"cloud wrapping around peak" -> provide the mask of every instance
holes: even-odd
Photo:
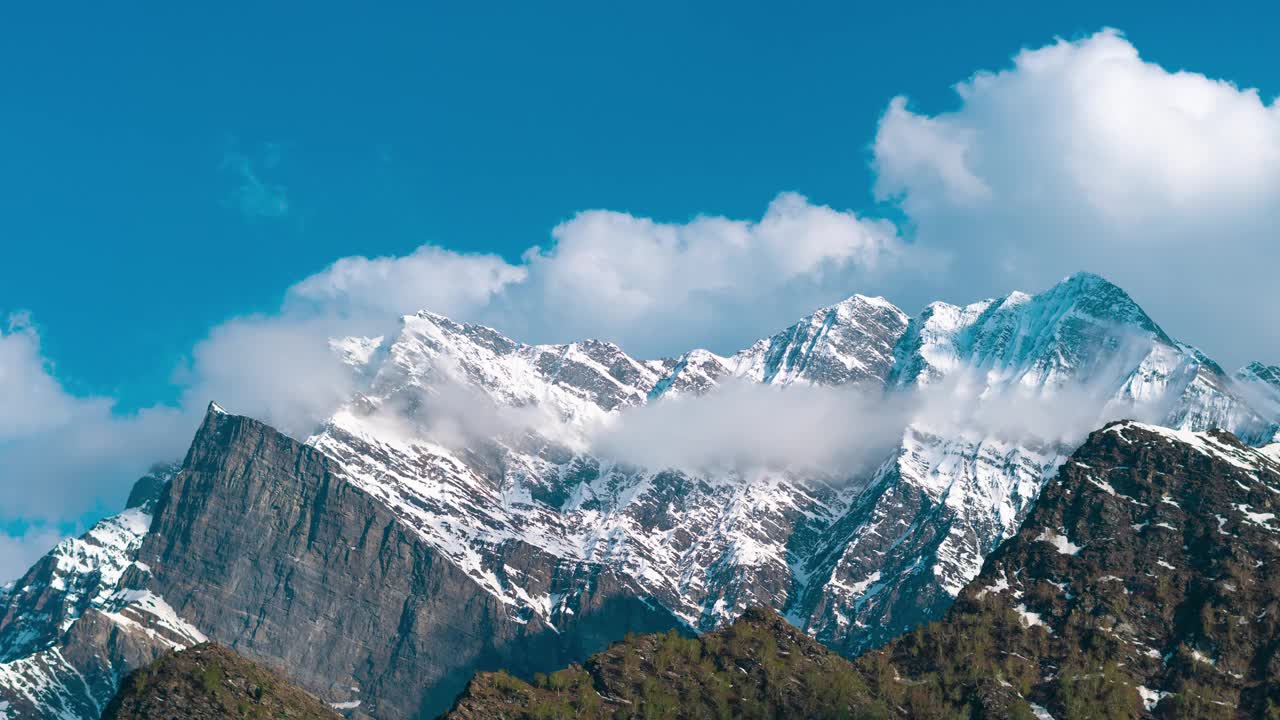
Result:
[[[402,257],[345,257],[290,287],[278,313],[233,319],[217,327],[195,347],[183,374],[185,408],[202,408],[209,400],[264,420],[297,437],[305,437],[355,390],[356,377],[329,347],[328,338],[346,336],[394,336],[399,317],[422,309],[491,326],[525,342],[563,342],[589,338],[615,340],[636,356],[674,355],[700,345],[735,350],[757,339],[762,329],[777,330],[816,308],[848,296],[850,287],[862,288],[928,265],[928,258],[901,242],[892,224],[815,204],[795,193],[784,193],[772,201],[758,221],[701,216],[684,223],[666,223],[613,211],[586,210],[554,228],[549,247],[530,247],[516,266],[495,255],[465,254],[425,245]]]
[[[1269,277],[1280,260],[1272,230],[1280,221],[1280,111],[1250,90],[1190,72],[1169,72],[1144,60],[1122,34],[1107,31],[1018,53],[1008,69],[978,73],[956,86],[959,108],[932,116],[913,111],[904,97],[890,102],[872,147],[878,199],[899,204],[913,233],[905,239],[893,223],[817,204],[796,193],[781,193],[756,220],[704,215],[679,223],[605,210],[585,210],[552,229],[550,244],[530,247],[517,262],[425,245],[402,257],[346,257],[289,288],[279,314],[231,320],[195,349],[188,378],[190,406],[214,399],[302,436],[350,390],[350,371],[328,351],[326,338],[337,335],[394,335],[396,316],[424,309],[487,325],[526,342],[561,342],[591,337],[614,341],[635,357],[659,357],[703,346],[727,354],[853,292],[886,295],[909,310],[940,298],[964,301],[1046,286],[1079,268],[1103,273],[1126,289],[1176,336],[1200,343],[1230,366],[1255,357],[1280,357],[1280,331],[1260,326],[1243,308],[1280,305],[1280,288]]]
[[[42,527],[29,530],[19,536],[13,536],[0,531],[0,588],[6,583],[20,578],[27,570],[33,564],[51,548],[65,538],[62,534],[50,528]]]
[[[1041,287],[1077,268],[1103,273],[1128,291],[1177,335],[1194,341],[1235,366],[1255,357],[1280,357],[1280,331],[1259,327],[1249,308],[1280,304],[1280,290],[1268,278],[1280,261],[1275,229],[1280,225],[1280,108],[1251,91],[1189,71],[1172,72],[1142,60],[1136,48],[1117,31],[1105,30],[1089,37],[1019,52],[1010,69],[978,73],[956,86],[959,108],[932,116],[913,112],[905,98],[895,98],[882,118],[873,147],[877,198],[898,203],[915,227],[914,242],[946,254],[951,266],[948,281],[927,289],[963,298],[1000,294],[1012,287]]]

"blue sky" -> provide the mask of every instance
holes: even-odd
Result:
[[[55,537],[113,509],[150,460],[180,455],[203,403],[212,398],[301,434],[333,401],[315,388],[336,386],[324,337],[385,332],[398,314],[425,308],[488,323],[530,342],[604,336],[641,355],[673,354],[698,344],[727,352],[820,305],[854,293],[883,294],[912,314],[934,298],[963,303],[1017,289],[1037,290],[1078,269],[1097,271],[1121,283],[1174,335],[1202,346],[1230,368],[1255,358],[1280,363],[1280,335],[1258,310],[1280,304],[1271,269],[1280,261],[1272,229],[1280,222],[1280,57],[1273,38],[1274,12],[1255,7],[1179,13],[1167,3],[1077,3],[1027,8],[1025,3],[917,3],[904,8],[843,3],[554,4],[380,4],[376,10],[318,3],[14,5],[0,10],[0,58],[6,98],[0,120],[0,494],[0,576]]]

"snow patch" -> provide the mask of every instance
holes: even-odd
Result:
[[[1047,542],[1054,546],[1058,553],[1073,556],[1077,555],[1085,547],[1074,544],[1064,535],[1060,535],[1052,531],[1045,529],[1040,536],[1036,538],[1039,541]]]
[[[1153,711],[1163,699],[1170,696],[1170,692],[1154,690],[1149,689],[1144,686],[1138,686],[1137,690],[1146,710]]]

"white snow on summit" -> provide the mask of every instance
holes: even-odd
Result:
[[[635,361],[615,345],[594,341],[552,346],[526,346],[485,327],[462,324],[428,313],[409,316],[372,371],[369,386],[308,441],[343,462],[356,483],[380,498],[489,590],[520,611],[550,616],[551,598],[532,595],[497,562],[503,547],[519,542],[574,563],[601,563],[621,572],[695,628],[716,627],[752,603],[770,603],[825,642],[851,649],[938,613],[980,569],[984,556],[1017,527],[1042,485],[1088,430],[1111,418],[1133,414],[1183,430],[1225,427],[1256,443],[1271,436],[1277,427],[1236,391],[1237,383],[1201,353],[1168,337],[1125,293],[1096,275],[1076,274],[1038,296],[1020,293],[963,307],[934,303],[912,320],[883,299],[853,296],[729,357],[697,349],[673,360]],[[836,467],[822,476],[762,468],[696,474],[613,464],[592,454],[580,431],[625,409],[671,397],[711,393],[728,377],[781,386],[878,383],[898,394],[936,387],[944,398],[961,382],[971,402],[945,416],[927,402],[903,432],[900,446],[869,477],[851,477]],[[435,431],[430,417],[460,398],[483,418],[477,438],[458,443]],[[390,407],[412,420],[411,432],[381,418]],[[1033,405],[996,405],[1005,398],[1028,399]],[[1038,423],[1023,421],[1029,407],[1044,415]],[[992,425],[995,406],[1011,417]],[[1056,428],[1067,415],[1080,427]]]

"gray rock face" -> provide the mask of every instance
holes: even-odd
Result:
[[[339,465],[317,450],[298,443],[254,420],[212,411],[198,433],[184,465],[158,502],[154,524],[138,555],[154,570],[149,587],[169,600],[175,611],[214,639],[272,667],[329,702],[361,703],[356,712],[383,719],[431,717],[446,708],[476,669],[509,667],[522,674],[554,667],[600,649],[630,629],[674,627],[675,619],[635,598],[635,591],[603,568],[561,562],[518,540],[493,548],[495,572],[522,576],[527,587],[560,597],[553,626],[541,617],[511,615],[501,602],[428,545],[381,504],[345,481]]]

